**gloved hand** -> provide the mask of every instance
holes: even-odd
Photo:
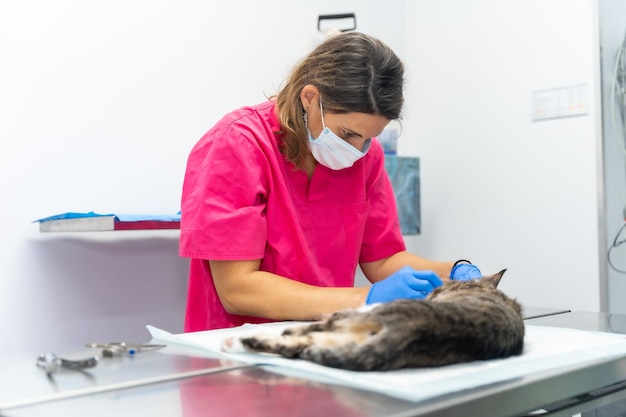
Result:
[[[465,281],[482,278],[482,274],[480,270],[474,265],[467,261],[457,261],[457,262],[452,269],[450,275],[451,280],[461,281]],[[464,262],[460,264],[459,262]]]
[[[391,301],[400,298],[423,299],[435,288],[441,286],[442,282],[434,272],[430,271],[417,271],[411,267],[406,266],[383,280],[372,285],[366,299],[366,304],[370,304]]]

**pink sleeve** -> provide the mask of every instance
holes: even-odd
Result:
[[[242,260],[259,259],[263,257],[267,234],[265,207],[267,192],[265,169],[266,162],[261,151],[255,147],[255,141],[247,137],[239,131],[225,127],[211,130],[196,146],[189,156],[182,193],[181,232],[179,254],[186,257],[213,260]]]

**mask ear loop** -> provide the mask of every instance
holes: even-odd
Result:
[[[320,107],[320,114],[323,127],[323,129],[326,129],[324,118],[322,101],[321,98],[321,94],[319,99]]]

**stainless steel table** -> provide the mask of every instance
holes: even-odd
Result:
[[[36,366],[36,358],[40,355],[33,352],[0,357],[0,415],[4,415],[9,410],[37,404],[100,393],[117,391],[125,388],[157,384],[168,381],[250,367],[252,365],[221,360],[200,350],[175,346],[168,346],[161,350],[137,354],[132,356],[100,357],[96,367],[80,371],[66,370],[48,376],[44,371]],[[79,349],[54,352],[59,357],[70,360],[82,359],[100,355],[100,349],[81,348]]]
[[[310,381],[305,375],[285,376],[274,373],[268,368],[221,361],[201,351],[190,348],[170,346],[160,351],[142,353],[133,358],[114,358],[110,363],[104,360],[89,373],[68,373],[55,376],[53,385],[35,365],[33,355],[0,361],[0,415],[4,417],[105,416],[135,417],[141,415],[176,417],[225,416],[300,416],[304,417],[323,416],[387,417],[416,416],[520,416],[542,409],[542,415],[569,416],[621,400],[626,397],[626,358],[564,368],[424,402],[414,403],[362,390]],[[531,316],[540,317],[528,319],[529,324],[626,333],[626,316],[583,312],[557,313],[538,309]],[[90,351],[79,350],[66,353],[81,357]]]

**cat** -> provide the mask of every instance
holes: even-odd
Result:
[[[480,360],[485,360],[519,355],[523,352],[524,334],[524,325],[521,305],[496,288],[506,269],[496,274],[486,276],[481,279],[466,281],[449,281],[434,290],[425,300],[401,299],[353,310],[345,310],[334,313],[325,320],[284,330],[282,335],[258,335],[226,339],[221,348],[226,351],[245,351],[275,354],[288,358],[299,358],[330,367],[354,371],[386,371],[407,368],[434,367]]]

